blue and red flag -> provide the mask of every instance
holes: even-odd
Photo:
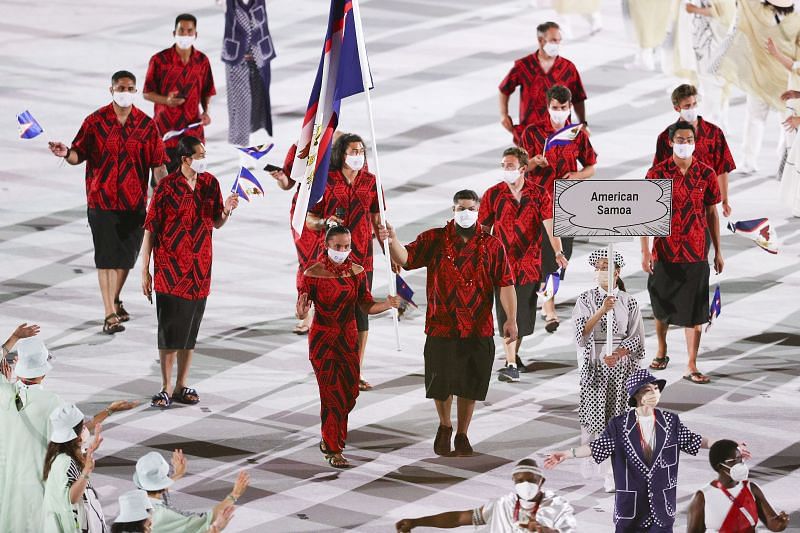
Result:
[[[270,143],[256,146],[246,147],[237,147],[237,149],[252,157],[257,160],[269,153],[274,146],[274,144]]]
[[[17,115],[19,126],[19,135],[21,139],[31,139],[43,133],[43,129],[36,119],[32,115],[28,110],[27,110]]]
[[[559,146],[563,146],[571,143],[578,135],[583,126],[582,122],[577,124],[569,124],[549,135],[546,140],[544,145],[543,154],[552,147]]]
[[[539,292],[544,301],[554,298],[559,289],[561,277],[559,271],[547,274],[546,279]]]
[[[729,222],[727,226],[729,230],[753,241],[761,248],[769,253],[774,254],[778,254],[778,238],[775,230],[768,218],[755,219],[733,222]]]
[[[397,295],[404,300],[416,308],[417,306],[413,301],[414,291],[410,287],[399,275],[395,275],[396,281],[396,287]]]
[[[354,15],[351,0],[331,0],[328,25],[320,62],[299,137],[297,153],[291,178],[300,184],[295,212],[292,221],[295,237],[299,238],[304,228],[307,210],[321,199],[326,188],[333,136],[338,124],[341,99],[363,92],[362,71],[356,35]],[[368,65],[362,67],[368,69]]]
[[[711,326],[714,319],[718,317],[721,313],[721,299],[720,286],[721,285],[717,284],[714,295],[710,304],[709,308],[709,312],[708,323],[705,329],[707,331]]]
[[[236,179],[232,187],[231,192],[238,194],[238,196],[248,202],[250,201],[250,196],[264,196],[264,190],[260,183],[250,170],[245,167],[241,167]]]

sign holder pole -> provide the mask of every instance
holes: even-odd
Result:
[[[613,292],[614,275],[616,267],[614,259],[614,246],[612,242],[608,242],[607,249],[608,258],[607,262],[608,276],[608,289],[607,291],[609,294]],[[615,318],[614,311],[612,308],[606,315],[606,324],[607,328],[606,337],[606,355],[610,357],[613,352],[613,326]]]

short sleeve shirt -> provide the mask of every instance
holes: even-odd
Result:
[[[728,145],[723,131],[717,126],[698,117],[695,138],[695,149],[693,155],[696,159],[712,168],[717,175],[731,172],[736,168],[734,160]],[[653,162],[654,166],[663,161],[672,157],[673,151],[669,143],[668,127],[658,136],[656,150]]]
[[[159,182],[148,210],[144,226],[154,235],[155,243],[153,252],[155,277],[154,284],[156,292],[168,294],[190,300],[195,300],[207,297],[210,291],[212,258],[212,232],[215,220],[222,216],[223,202],[219,184],[216,178],[208,172],[198,175],[194,190],[190,188],[180,169]]]
[[[168,160],[164,146],[154,121],[143,112],[134,106],[123,125],[118,121],[112,103],[97,110],[86,118],[72,143],[71,148],[86,165],[85,181],[88,207],[92,209],[130,211],[140,211],[146,208],[150,170],[165,164]]]
[[[351,255],[354,262],[360,265],[368,272],[373,271],[373,235],[372,214],[379,213],[379,207],[375,176],[362,168],[350,184],[340,171],[331,171],[328,176],[326,189],[321,200],[308,211],[322,218],[336,216],[336,209],[344,209],[344,225],[351,230]]]
[[[484,193],[480,206],[478,224],[492,229],[492,234],[498,238],[505,248],[517,285],[537,283],[541,280],[541,261],[542,221],[553,218],[552,195],[526,177],[519,202],[514,196],[507,183],[501,182],[491,187]]]
[[[578,70],[572,62],[560,56],[556,57],[553,64],[547,74],[543,71],[538,58],[538,51],[516,60],[512,68],[499,86],[499,90],[506,95],[512,94],[518,86],[521,87],[519,118],[519,124],[524,127],[548,117],[546,91],[554,85],[563,85],[571,91],[573,103],[585,101],[587,97]]]
[[[584,167],[597,164],[597,155],[591,144],[589,137],[582,129],[573,141],[567,144],[549,147],[544,155],[550,165],[543,167],[535,167],[528,173],[528,177],[535,183],[545,188],[548,193],[552,195],[554,191],[554,181],[561,178],[568,173],[578,171],[578,161]],[[555,132],[548,116],[547,118],[527,127],[522,135],[521,146],[531,157],[543,153],[548,136]]]
[[[447,338],[492,337],[494,333],[492,310],[495,288],[514,285],[514,277],[504,248],[499,239],[480,230],[466,242],[457,234],[454,223],[450,221],[444,228],[431,229],[419,235],[416,240],[406,246],[408,257],[405,269],[410,270],[427,266],[427,281],[426,286],[427,302],[425,333],[430,336]]]
[[[200,108],[202,100],[216,94],[210,62],[205,54],[193,48],[187,63],[183,63],[174,45],[156,54],[150,59],[143,92],[167,96],[172,92],[185,99],[183,105],[171,107],[161,104],[154,104],[154,119],[162,136],[168,132],[180,130],[190,125],[202,121]],[[203,126],[201,125],[186,132],[205,143]],[[166,147],[175,147],[179,141],[180,135],[165,141]]]
[[[706,232],[708,225],[706,214],[706,207],[720,203],[721,196],[715,172],[708,166],[694,158],[686,173],[682,174],[672,157],[649,169],[646,179],[672,179],[672,212],[671,233],[670,237],[658,237],[654,239],[653,250],[654,260],[672,263],[690,263],[707,261]]]

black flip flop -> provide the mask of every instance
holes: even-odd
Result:
[[[181,389],[176,392],[173,392],[173,401],[189,405],[194,405],[200,402],[199,395],[195,389],[186,387],[182,387]],[[186,398],[188,396],[194,396],[195,399]]]
[[[164,390],[163,390],[151,397],[151,402],[150,406],[156,408],[163,409],[168,409],[171,405],[172,401],[168,393]],[[163,405],[161,405],[157,402],[163,402]]]

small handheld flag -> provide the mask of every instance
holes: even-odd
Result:
[[[271,144],[264,144],[256,146],[246,147],[237,147],[237,149],[252,157],[257,160],[267,154],[273,148],[274,144],[270,143]]]
[[[179,130],[172,130],[165,133],[162,138],[162,141],[165,142],[175,137],[182,135],[188,131],[196,128],[202,125],[202,122],[197,122],[191,124],[184,128]]]
[[[22,139],[32,139],[43,133],[43,129],[36,119],[32,115],[27,109],[25,111],[17,115],[19,126],[19,137]]]
[[[260,183],[250,170],[242,166],[230,191],[237,194],[241,198],[248,202],[250,201],[250,196],[264,196],[264,190]]]
[[[707,331],[711,326],[714,319],[718,317],[721,313],[721,301],[720,286],[721,285],[717,284],[714,295],[710,304],[709,308],[709,312],[708,323],[706,326],[705,331]]]
[[[545,282],[539,293],[542,297],[543,301],[547,301],[555,297],[559,289],[560,282],[561,278],[559,272],[554,272],[547,275]]]
[[[577,124],[571,124],[564,127],[559,130],[552,133],[547,138],[544,145],[543,154],[552,147],[568,145],[576,139],[583,126],[582,122]]]
[[[777,254],[779,244],[777,235],[768,218],[755,219],[733,222],[729,222],[727,226],[730,231],[752,240],[761,248],[771,254]]]
[[[396,275],[396,285],[397,295],[410,304],[416,308],[417,306],[413,301],[414,292],[406,282],[398,275]]]

